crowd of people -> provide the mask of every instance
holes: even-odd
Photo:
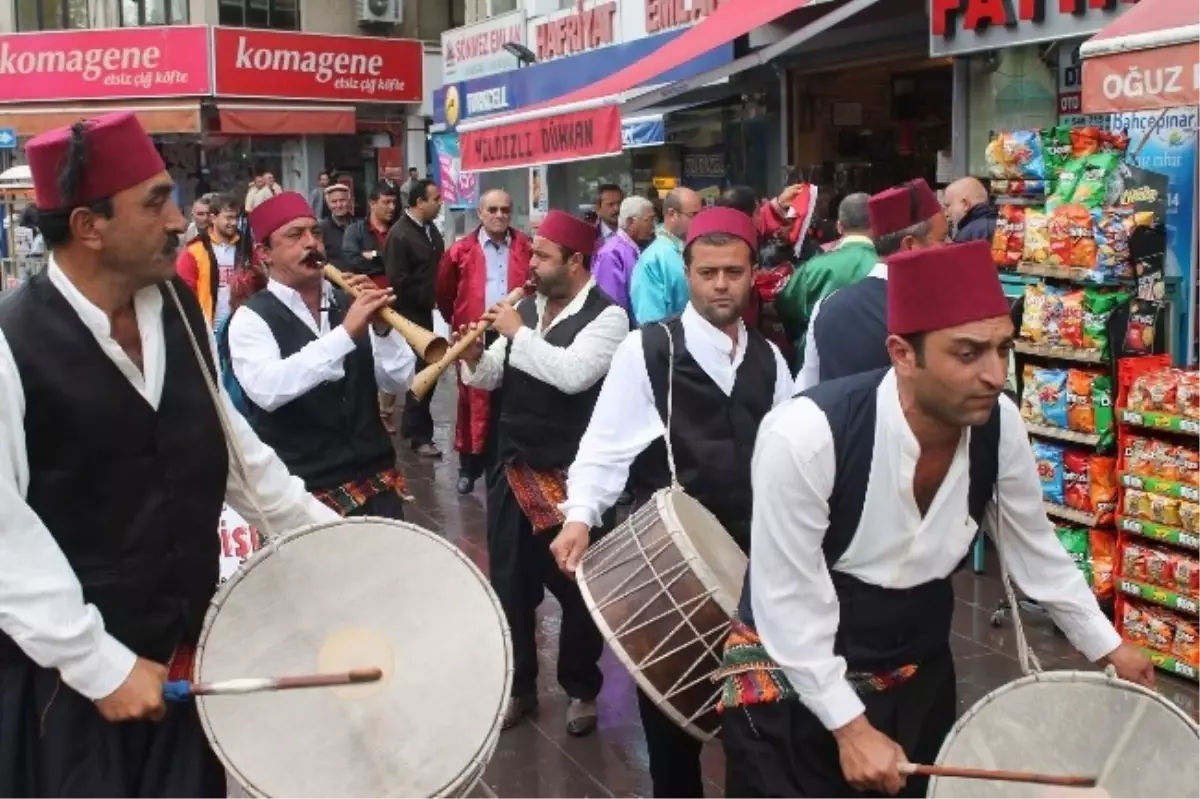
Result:
[[[1014,328],[987,245],[948,242],[948,215],[972,216],[958,203],[947,209],[920,178],[869,196],[849,195],[836,211],[843,238],[829,250],[805,244],[798,185],[761,204],[747,188],[731,188],[712,209],[686,188],[665,197],[661,230],[647,201],[602,186],[595,223],[550,210],[532,237],[512,227],[512,199],[502,190],[482,195],[478,228],[447,248],[434,223],[442,198],[433,182],[417,180],[405,195],[373,190],[366,218],[351,222],[337,184],[321,187],[326,218],[306,196],[284,190],[256,200],[239,230],[237,200],[210,199],[198,238],[176,253],[187,228],[161,158],[134,115],[119,112],[50,132],[27,144],[50,264],[0,305],[0,533],[0,731],[0,794],[225,796],[225,772],[207,744],[195,704],[164,706],[163,681],[187,676],[217,578],[219,513],[225,501],[253,524],[284,531],[357,514],[403,519],[406,492],[388,433],[388,398],[406,397],[399,432],[420,455],[436,457],[427,398],[411,394],[419,354],[378,316],[387,307],[428,328],[436,309],[452,322],[455,338],[476,335],[460,361],[456,440],[465,491],[486,479],[488,573],[510,628],[514,673],[503,728],[518,726],[538,708],[536,612],[547,588],[563,607],[556,678],[568,697],[565,732],[582,737],[598,729],[603,639],[574,579],[587,547],[613,529],[622,493],[639,504],[672,484],[707,508],[750,561],[725,655],[721,706],[728,796],[847,796],[859,791],[923,795],[923,780],[902,774],[904,762],[932,762],[956,715],[951,578],[983,524],[998,543],[1020,588],[1042,604],[1080,652],[1145,685],[1154,682],[1151,663],[1114,631],[1044,514],[1037,468],[1016,408],[1003,394]],[[701,796],[700,746],[651,696],[638,691],[655,797]],[[326,261],[344,266],[346,291],[325,279]]]

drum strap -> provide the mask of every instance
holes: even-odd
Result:
[[[1004,548],[1001,544],[1002,535],[1003,515],[1001,511],[1001,496],[998,480],[994,497],[996,511],[995,520],[994,540],[999,558],[1001,579],[1009,606],[1014,627],[1014,636],[1018,659],[1023,674],[1040,673],[1043,669],[1039,660],[1028,644],[1020,614],[1020,607],[1012,583],[1006,563]]]
[[[672,420],[675,365],[675,345],[672,333],[668,325],[661,321],[657,323],[665,332],[668,345],[668,366],[666,416],[664,438],[668,468],[671,481],[671,489],[683,490],[678,480],[672,441]]]

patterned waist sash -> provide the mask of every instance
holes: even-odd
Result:
[[[717,711],[722,712],[729,708],[797,699],[798,695],[779,666],[768,654],[755,630],[735,619],[725,645],[722,666],[712,677],[714,682],[724,679],[724,687]],[[880,675],[867,672],[848,672],[846,678],[859,695],[884,691],[907,682],[917,671],[916,664],[910,664]]]
[[[323,489],[312,492],[314,497],[344,517],[358,508],[374,497],[387,491],[394,490],[405,500],[409,499],[405,478],[397,469],[391,468],[360,481],[350,481],[331,489]]]
[[[513,463],[505,465],[505,476],[518,504],[531,523],[535,534],[541,533],[563,524],[565,517],[559,509],[558,505],[566,500],[566,472],[559,469],[543,472],[538,472],[521,463]]]

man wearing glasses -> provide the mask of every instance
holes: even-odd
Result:
[[[654,241],[641,254],[633,269],[629,292],[632,316],[638,325],[657,322],[681,314],[688,303],[689,293],[682,252],[692,219],[703,207],[700,196],[693,190],[681,187],[671,190],[664,200],[664,224]]]
[[[478,213],[481,224],[473,233],[463,237],[448,249],[438,267],[436,294],[438,308],[453,330],[479,320],[483,313],[526,282],[530,271],[531,243],[526,235],[511,226],[512,199],[504,190],[491,190],[481,197]],[[459,372],[457,418],[453,448],[459,453],[460,471],[457,487],[460,494],[469,494],[484,471],[486,443],[488,436],[491,395],[488,391],[466,387]],[[490,345],[497,335],[490,330],[485,336],[485,344]]]

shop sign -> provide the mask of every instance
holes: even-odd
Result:
[[[517,66],[516,59],[503,48],[505,44],[513,43],[525,45],[527,20],[524,11],[516,11],[491,18],[483,22],[443,32],[441,36],[443,68],[443,81],[447,83],[480,77],[510,70]]]
[[[0,103],[108,99],[144,99],[206,95],[211,93],[207,27],[199,26],[163,26],[0,35]]]
[[[732,0],[644,0],[644,31],[647,36],[673,28],[692,24],[709,16],[721,6]]]
[[[608,105],[599,108],[516,122],[462,134],[462,169],[473,172],[504,169],[583,159],[620,153],[623,149],[619,106]]]
[[[572,55],[615,43],[617,39],[617,3],[613,0],[584,8],[583,0],[579,0],[575,9],[567,13],[536,24],[534,28],[534,39],[536,43],[536,54],[539,62]]]
[[[212,31],[217,95],[223,97],[251,97],[264,99],[421,103],[423,91],[423,47],[420,41],[374,37],[328,35],[218,27]]]
[[[1084,36],[1098,32],[1138,0],[930,0],[930,56],[939,57],[957,55],[986,50],[994,50]]]
[[[1144,109],[1158,109],[1197,105],[1200,100],[1200,50],[1194,43],[1092,57],[1083,61],[1083,106],[1089,113],[1120,112]]]
[[[463,172],[459,136],[453,132],[430,136],[434,157],[433,173],[438,184],[444,206],[454,209],[476,208],[480,197],[478,176],[472,172]]]
[[[659,117],[651,119],[636,119],[624,121],[621,130],[623,147],[627,149],[659,145],[665,143],[666,139],[665,126],[663,119]]]

